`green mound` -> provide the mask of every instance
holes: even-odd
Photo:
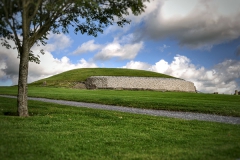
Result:
[[[122,76],[141,77],[150,77],[169,78],[176,78],[171,76],[154,72],[141,70],[128,69],[116,68],[82,68],[80,69],[76,69],[64,72],[53,76],[48,78],[42,79],[38,81],[31,83],[30,86],[44,86],[63,87],[73,87],[77,85],[79,83],[86,81],[87,78],[91,76]]]

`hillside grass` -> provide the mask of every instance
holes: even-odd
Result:
[[[240,125],[223,124],[219,123],[176,119],[124,113],[113,111],[107,111],[73,107],[49,103],[33,101],[29,101],[29,112],[31,116],[27,118],[22,118],[15,116],[16,106],[16,99],[6,98],[0,97],[0,159],[8,160],[43,159],[84,159],[97,159],[101,160],[120,159],[157,159],[167,160],[176,159],[187,159],[191,160],[195,159],[218,160],[235,160],[240,158]]]
[[[86,81],[87,78],[91,76],[122,76],[141,77],[150,77],[169,78],[176,78],[171,76],[154,72],[147,71],[141,70],[128,69],[118,68],[82,68],[80,69],[76,69],[68,71],[55,75],[51,77],[47,78],[31,83],[30,86],[42,86],[44,82],[46,82],[46,86],[63,87],[72,87],[76,84],[72,82],[82,82]]]
[[[113,105],[133,107],[138,108],[162,110],[184,111],[215,114],[220,115],[231,116],[235,116],[240,117],[240,96],[230,95],[224,95],[192,93],[178,92],[168,92],[146,91],[139,91],[117,90],[83,90],[64,88],[38,87],[29,86],[28,96],[33,97],[40,97],[54,99],[60,99],[65,100],[87,102]],[[0,87],[0,94],[17,95],[17,87]]]

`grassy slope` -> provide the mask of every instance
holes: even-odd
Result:
[[[38,87],[29,86],[29,96],[38,97],[42,97],[54,99],[61,99],[75,101],[89,102],[114,105],[134,107],[138,108],[153,109],[159,109],[179,111],[188,111],[195,112],[208,113],[222,115],[236,116],[240,117],[240,96],[228,95],[201,94],[192,93],[176,92],[167,92],[145,91],[130,91],[124,90],[120,91],[114,90],[83,90],[64,88]],[[0,94],[4,94],[17,95],[17,87],[0,87]]]
[[[37,81],[29,85],[33,86],[37,86],[42,85],[45,80],[47,82],[47,86],[66,87],[70,87],[72,86],[72,82],[81,82],[85,81],[88,77],[93,76],[127,76],[146,77],[153,77],[170,78],[174,78],[174,77],[163,74],[158,73],[154,72],[139,70],[126,69],[108,68],[85,68],[81,69],[76,69],[69,71],[64,72],[60,74],[55,75],[51,77]]]
[[[110,111],[106,111],[72,107],[33,101],[29,101],[29,111],[32,117],[22,118],[10,115],[16,112],[16,99],[0,98],[0,159],[35,159],[105,159],[170,159],[198,159],[235,160],[240,158],[240,125],[235,125],[196,121],[182,120],[176,119],[132,114]]]

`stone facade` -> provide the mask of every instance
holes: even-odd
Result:
[[[171,78],[164,78],[144,77],[133,77],[113,76],[92,76],[87,79],[86,83],[86,87],[89,89],[99,88],[100,89],[120,89],[141,90],[150,90],[169,91],[173,91],[192,92],[196,92],[196,89],[193,83],[184,80]]]
[[[234,95],[239,95],[238,89],[237,91],[236,89]]]

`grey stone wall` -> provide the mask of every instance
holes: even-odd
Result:
[[[101,89],[127,89],[150,90],[171,91],[193,92],[196,92],[196,87],[195,89],[194,83],[187,81],[179,79],[168,78],[164,78],[144,77],[133,77],[113,76],[92,76],[87,79],[86,83],[86,87],[90,89],[98,88]]]

